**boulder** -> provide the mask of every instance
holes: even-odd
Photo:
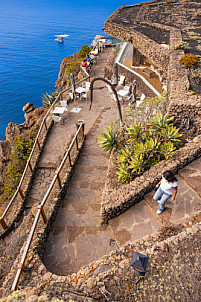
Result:
[[[28,103],[21,109],[26,113],[28,113],[36,109],[34,108],[32,103]]]
[[[21,133],[20,125],[15,124],[11,122],[8,125],[7,129],[6,127],[6,140],[10,142],[12,144],[15,140]]]

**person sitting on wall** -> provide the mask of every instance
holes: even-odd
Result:
[[[85,58],[85,59],[87,63],[91,63],[92,60],[90,56],[89,55],[88,53]]]
[[[87,61],[84,59],[81,66],[86,68],[87,70]]]

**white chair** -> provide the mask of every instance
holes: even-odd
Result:
[[[85,82],[85,93],[82,94],[82,97],[87,98],[87,93],[90,89],[90,87],[91,83],[89,82]]]
[[[73,94],[74,93],[70,92],[68,93],[71,98],[72,101],[73,99]]]
[[[125,85],[123,88],[123,90],[128,91],[129,93],[130,89],[130,85]]]
[[[114,94],[112,89],[110,85],[106,85],[108,89],[108,90],[110,93],[110,98],[115,101],[117,101],[116,98],[116,96]]]
[[[144,101],[145,97],[145,96],[142,92],[141,98],[140,96],[140,100],[137,100],[136,103],[136,107],[140,106],[140,104]]]
[[[62,118],[60,116],[52,115],[52,118],[55,123],[60,122]]]
[[[65,111],[68,111],[68,106],[67,101],[63,100],[64,101],[60,101],[61,107],[65,108]]]
[[[98,49],[96,47],[96,49],[91,51],[90,54],[94,55],[95,56],[99,55],[98,54]]]
[[[125,80],[125,76],[121,75],[120,78],[119,82],[118,80],[118,85],[124,85]]]

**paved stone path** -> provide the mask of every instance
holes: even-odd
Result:
[[[87,135],[81,155],[66,195],[55,222],[53,226],[53,230],[49,237],[44,258],[44,263],[48,270],[60,275],[66,275],[76,271],[81,267],[88,264],[92,261],[108,253],[117,247],[158,231],[161,225],[166,225],[170,223],[178,223],[184,220],[187,216],[200,211],[201,206],[200,198],[196,192],[200,193],[200,189],[199,185],[201,169],[201,164],[192,164],[181,171],[179,176],[180,190],[175,204],[168,203],[166,211],[158,217],[155,213],[157,205],[152,203],[152,199],[149,195],[141,202],[130,209],[125,213],[109,222],[108,226],[101,226],[99,216],[102,192],[104,187],[108,163],[108,156],[99,147],[97,143],[98,136],[103,129],[103,127],[107,127],[109,122],[119,115],[116,106],[115,102],[111,100],[107,89],[104,83],[96,82],[95,85],[93,106],[89,112],[89,104],[85,101],[78,101],[76,105],[82,109],[78,114],[70,112],[75,104],[69,104],[69,110],[63,116],[63,123],[58,123],[54,125],[50,132],[41,157],[35,179],[33,183],[29,198],[26,206],[28,211],[34,204],[40,203],[52,180],[54,173],[62,158],[67,144],[76,130],[75,123],[79,120],[84,120],[85,124],[85,132]],[[99,55],[98,63],[94,68],[92,75],[97,74],[99,77],[104,75],[104,69],[109,56],[110,49],[107,49]]]
[[[53,229],[48,239],[45,253],[43,261],[49,271],[53,272],[59,275],[66,275],[75,272],[83,266],[88,264],[92,261],[108,253],[119,246],[133,241],[158,231],[161,226],[180,223],[193,214],[201,211],[201,199],[197,193],[199,185],[194,188],[195,178],[201,171],[201,163],[197,164],[197,172],[193,171],[194,166],[188,166],[191,172],[187,173],[186,168],[181,171],[178,177],[179,181],[179,189],[175,204],[169,201],[165,210],[160,216],[156,215],[157,203],[152,200],[153,193],[147,195],[143,201],[136,205],[120,216],[110,221],[108,225],[101,226],[99,213],[100,211],[101,197],[105,181],[108,163],[108,156],[99,147],[97,142],[98,136],[103,129],[117,115],[116,104],[110,100],[107,89],[102,87],[105,85],[98,83],[94,96],[94,103],[92,108],[93,112],[87,112],[85,107],[86,103],[79,103],[79,107],[82,107],[81,114],[86,123],[87,135],[81,155],[65,197],[53,226]],[[104,67],[107,56],[107,52],[99,55],[99,62],[97,67],[99,76],[103,76]],[[69,129],[74,120],[68,117]],[[55,129],[55,135],[59,131]],[[55,155],[51,155],[53,159]]]

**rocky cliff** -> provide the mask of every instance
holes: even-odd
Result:
[[[64,58],[60,66],[60,71],[58,76],[58,80],[56,82],[55,88],[59,90],[60,91],[68,87],[69,85],[69,79],[67,74],[66,73],[66,69],[76,62],[81,63],[82,60],[78,54],[79,53],[74,53],[73,56],[68,57]],[[74,70],[70,70],[71,68],[70,69],[69,67],[69,71],[74,73],[75,76],[75,72]]]
[[[32,103],[28,103],[21,109],[25,112],[24,117],[25,115],[25,121],[24,123],[19,125],[12,122],[9,123],[7,128],[6,129],[6,140],[4,141],[0,141],[0,191],[3,185],[3,172],[8,164],[10,159],[10,155],[16,139],[19,135],[26,135],[30,130],[39,128],[40,125],[43,117],[46,112],[47,112],[47,108],[43,107],[35,108],[34,107]]]

